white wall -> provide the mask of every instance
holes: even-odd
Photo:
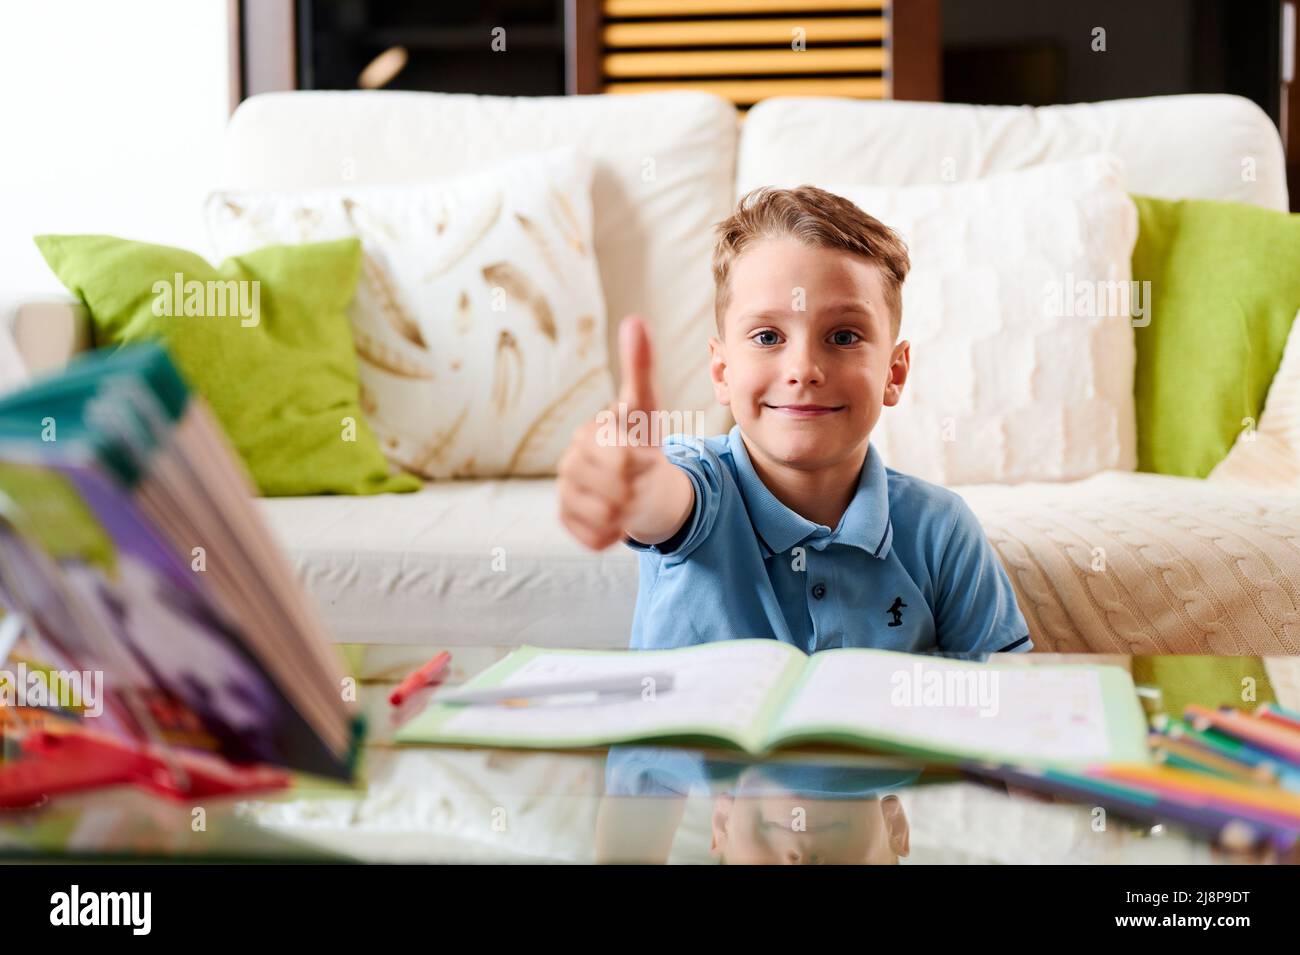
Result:
[[[208,256],[201,216],[203,195],[216,183],[221,136],[229,111],[227,0],[5,0],[0,5],[0,309],[29,294],[66,294],[33,245],[31,236],[45,232],[106,233],[189,248]]]

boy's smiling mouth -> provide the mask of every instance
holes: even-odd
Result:
[[[815,418],[843,411],[846,406],[842,405],[800,404],[787,404],[781,405],[764,402],[764,407],[794,418]]]

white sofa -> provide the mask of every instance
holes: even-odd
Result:
[[[595,159],[595,246],[611,323],[630,311],[645,314],[658,347],[658,388],[668,407],[704,411],[713,431],[729,426],[708,384],[705,342],[712,329],[711,226],[727,215],[739,193],[762,183],[853,181],[871,185],[937,183],[945,173],[962,180],[1104,150],[1124,159],[1129,190],[1159,196],[1225,199],[1285,210],[1287,199],[1281,143],[1271,121],[1247,100],[1224,96],[1181,96],[1033,109],[819,99],[773,99],[756,106],[743,121],[724,100],[698,93],[532,98],[384,92],[271,94],[246,101],[229,122],[222,189],[289,189],[419,181],[460,174],[518,153],[573,143]],[[1279,478],[1242,481],[1240,461],[1231,478],[1201,480],[1109,471],[1074,483],[960,487],[1008,569],[1038,650],[1155,653],[1300,653],[1300,498]],[[270,499],[259,504],[340,642],[609,647],[626,645],[638,572],[630,550],[588,553],[561,530],[550,479],[432,483],[419,494],[365,498]],[[17,311],[12,328],[20,351],[37,371],[57,364],[85,340],[76,307],[35,302]]]

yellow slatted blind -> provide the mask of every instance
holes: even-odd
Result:
[[[624,47],[669,47],[707,45],[724,47],[737,44],[768,44],[789,46],[796,29],[804,28],[808,44],[857,41],[883,41],[885,37],[885,21],[883,17],[783,18],[744,20],[668,20],[648,22],[620,22],[606,25],[603,30],[604,46],[609,49]]]
[[[842,96],[883,99],[889,95],[889,57],[887,0],[867,2],[844,0],[603,0],[602,55],[603,92],[620,94],[678,89],[706,90],[729,99],[743,109],[764,98],[777,95]]]
[[[687,51],[609,54],[605,58],[605,75],[612,79],[643,77],[685,77],[742,74],[777,74],[880,71],[884,68],[885,58],[883,48],[865,48],[793,51],[785,50]]]
[[[878,77],[799,79],[705,80],[677,80],[669,82],[622,83],[607,83],[604,91],[608,93],[638,93],[685,89],[709,92],[740,104],[751,105],[763,99],[776,96],[840,96],[873,99],[886,98],[886,81]]]
[[[606,17],[641,17],[705,15],[720,14],[812,13],[827,11],[852,11],[861,12],[886,9],[886,2],[863,2],[859,0],[605,0],[604,6]]]

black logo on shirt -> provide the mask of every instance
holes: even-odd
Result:
[[[909,606],[903,602],[901,598],[896,596],[890,607],[886,612],[892,615],[892,619],[888,626],[893,627],[901,626],[902,622],[902,608]]]

